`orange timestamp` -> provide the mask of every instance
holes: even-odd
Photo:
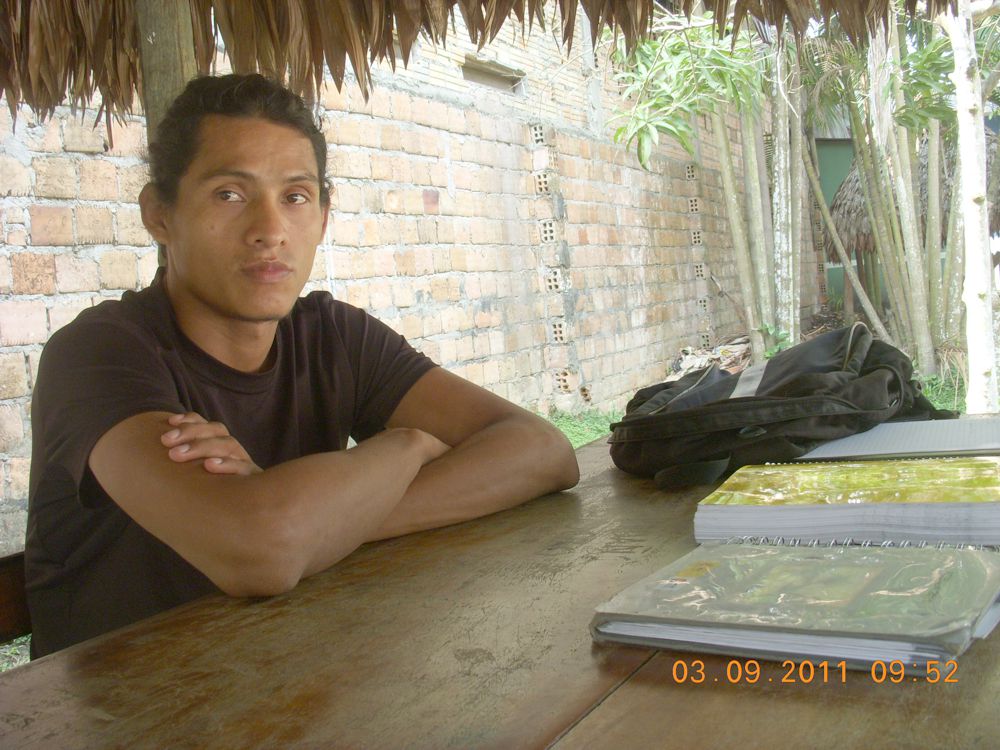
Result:
[[[875,661],[866,669],[849,669],[846,661],[782,660],[778,671],[773,668],[762,671],[760,662],[754,659],[731,659],[726,662],[724,671],[718,674],[710,674],[703,660],[676,658],[672,664],[671,675],[674,682],[680,684],[709,684],[713,683],[744,684],[770,683],[775,684],[847,684],[849,674],[879,684],[898,684],[906,682],[921,682],[931,684],[953,684],[958,682],[958,666],[955,660],[940,661],[906,662],[901,660]]]

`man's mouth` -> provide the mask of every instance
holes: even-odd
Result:
[[[262,261],[249,264],[242,267],[241,272],[257,283],[276,283],[284,280],[292,273],[292,269],[285,264],[277,261]]]

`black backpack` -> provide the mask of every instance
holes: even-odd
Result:
[[[615,465],[629,473],[651,477],[663,488],[713,482],[744,465],[794,460],[823,442],[863,431],[889,420],[953,418],[957,413],[936,409],[921,392],[921,384],[913,379],[912,361],[901,350],[875,338],[863,323],[825,333],[783,351],[763,363],[733,374],[714,365],[685,374],[680,379],[643,388],[629,401],[623,420],[611,425],[610,452]]]

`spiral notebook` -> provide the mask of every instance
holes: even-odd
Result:
[[[975,639],[987,636],[1000,619],[1000,553],[965,548],[846,546],[795,546],[736,543],[704,545],[626,589],[598,608],[590,625],[594,640],[777,660],[845,662],[847,667],[865,669],[877,661],[903,661],[908,673],[921,674],[932,663],[957,659]]]
[[[984,545],[1000,545],[1000,457],[951,457],[947,458],[743,466],[698,505],[693,523],[697,542],[720,541],[735,537],[798,538],[808,541],[851,543],[913,542]]]

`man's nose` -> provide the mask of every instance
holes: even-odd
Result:
[[[250,212],[250,220],[246,237],[246,243],[260,247],[277,247],[284,243],[286,236],[285,222],[278,201],[270,198],[261,198],[256,201]]]

